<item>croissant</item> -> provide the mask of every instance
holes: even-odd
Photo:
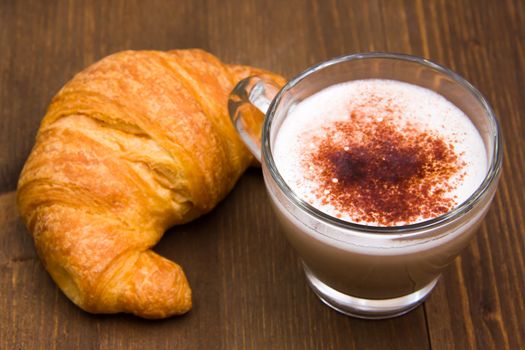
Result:
[[[231,190],[237,180],[253,159],[238,137],[227,115],[227,98],[230,91],[239,80],[252,74],[265,75],[283,84],[284,80],[279,76],[250,67],[224,64],[212,55],[200,50],[176,50],[167,52],[151,51],[125,51],[108,56],[79,73],[61,89],[52,101],[38,131],[36,142],[20,176],[17,192],[18,207],[22,218],[33,237],[38,254],[50,275],[67,297],[84,310],[94,313],[131,313],[146,318],[161,318],[187,312],[192,306],[191,290],[180,266],[151,251],[168,227],[188,222],[209,211]]]

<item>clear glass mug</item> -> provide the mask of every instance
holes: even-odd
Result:
[[[371,319],[387,318],[404,314],[419,305],[434,288],[442,271],[467,246],[486,213],[496,190],[502,163],[502,138],[494,112],[480,92],[464,79],[450,70],[422,58],[398,54],[378,53],[364,53],[335,58],[312,67],[290,80],[281,90],[271,81],[255,76],[241,81],[231,93],[228,106],[231,118],[243,141],[261,163],[266,188],[277,216],[289,241],[302,260],[308,283],[323,302],[334,309],[348,315]],[[354,80],[371,78],[390,79],[418,85],[439,93],[459,108],[470,118],[483,138],[489,167],[483,182],[465,202],[446,214],[417,224],[391,227],[375,227],[346,222],[319,211],[294,193],[282,178],[272,156],[272,148],[280,127],[291,107],[311,95],[331,85]],[[266,115],[261,134],[251,131],[244,110],[249,105],[256,107]]]

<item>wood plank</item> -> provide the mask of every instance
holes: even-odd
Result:
[[[525,250],[524,229],[525,205],[523,191],[525,185],[523,159],[525,127],[519,113],[525,111],[525,103],[517,92],[523,88],[524,80],[514,73],[525,70],[525,60],[520,59],[525,31],[522,25],[524,10],[522,2],[499,3],[486,1],[478,6],[464,6],[456,2],[447,2],[427,4],[424,15],[429,18],[437,18],[442,12],[452,16],[432,27],[430,34],[449,44],[450,62],[445,62],[467,78],[485,94],[499,117],[506,141],[503,176],[492,207],[478,233],[477,239],[446,274],[426,304],[427,317],[432,347],[437,349],[460,348],[497,348],[514,349],[522,347],[524,343],[525,326],[522,321],[524,316],[525,263],[523,257]],[[493,34],[498,32],[496,41]]]

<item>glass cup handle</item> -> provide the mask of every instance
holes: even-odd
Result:
[[[235,87],[230,94],[228,104],[229,115],[236,129],[242,140],[259,162],[261,162],[261,149],[262,127],[264,121],[264,117],[273,99],[281,88],[273,81],[265,77],[251,76],[240,81]],[[264,114],[262,117],[252,108],[254,107]]]

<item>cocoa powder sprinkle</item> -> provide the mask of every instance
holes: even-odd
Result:
[[[401,127],[396,121],[399,114],[394,104],[388,104],[381,116],[367,115],[368,111],[354,106],[347,119],[335,122],[323,128],[322,136],[313,137],[313,146],[310,151],[303,153],[302,166],[306,178],[318,184],[312,193],[323,205],[330,204],[336,209],[336,218],[346,214],[356,223],[374,223],[381,226],[394,226],[402,224],[412,223],[423,218],[432,218],[447,213],[456,205],[454,198],[446,197],[458,184],[451,180],[454,175],[459,180],[465,175],[460,173],[465,164],[461,162],[452,145],[439,136],[405,122]]]

